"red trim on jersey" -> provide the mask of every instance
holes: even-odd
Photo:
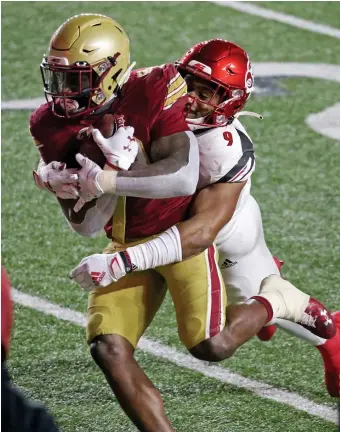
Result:
[[[246,170],[248,165],[248,160],[247,163],[243,168],[243,169],[236,174],[230,181],[231,182],[233,181],[238,177]]]
[[[208,257],[210,270],[211,288],[210,294],[211,296],[210,324],[209,331],[209,335],[210,337],[214,336],[220,332],[221,319],[222,313],[221,294],[221,290],[224,288],[221,286],[221,282],[218,271],[217,262],[215,255],[215,246],[213,245],[208,248]]]

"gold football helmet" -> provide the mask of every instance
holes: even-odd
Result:
[[[52,103],[53,112],[60,116],[70,118],[94,114],[100,108],[106,106],[114,100],[122,86],[127,80],[134,64],[130,66],[130,53],[128,36],[120,25],[112,19],[106,16],[98,14],[82,14],[71,17],[57,29],[50,41],[47,53],[42,60],[41,69],[46,99]]]

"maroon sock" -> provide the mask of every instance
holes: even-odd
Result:
[[[266,322],[267,323],[271,321],[273,317],[273,309],[269,301],[265,298],[261,296],[254,296],[250,298],[253,299],[263,304],[266,309],[268,314],[268,318]]]

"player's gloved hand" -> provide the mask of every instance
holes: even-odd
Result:
[[[126,251],[123,252],[116,252],[112,254],[96,254],[83,258],[77,267],[72,270],[69,275],[70,279],[79,284],[83,290],[90,291],[99,287],[104,287],[112,283],[117,281],[128,273],[132,271],[132,264]]]
[[[50,191],[58,197],[64,199],[77,199],[79,196],[77,185],[78,176],[75,169],[67,169],[65,163],[54,161],[46,165],[45,163],[41,161],[36,171],[33,171],[33,178],[35,183],[38,188]]]
[[[134,128],[129,126],[124,127],[124,121],[122,116],[117,117],[118,128],[114,135],[105,139],[99,129],[89,128],[88,134],[91,134],[94,140],[103,153],[106,158],[108,165],[124,170],[128,170],[137,157],[139,147],[137,141],[133,138]]]
[[[77,212],[82,208],[85,203],[97,198],[106,193],[111,194],[115,193],[117,172],[116,170],[110,171],[102,170],[99,165],[79,153],[75,157],[76,159],[81,166],[81,169],[77,171],[78,177],[78,188],[80,197],[73,210]]]
[[[103,171],[97,164],[86,157],[79,153],[76,156],[76,161],[80,164],[81,168],[77,171],[78,179],[78,187],[79,199],[74,207],[74,211],[77,212],[82,208],[85,203],[90,201],[101,196],[104,192],[100,185],[98,184],[97,179],[98,174]]]

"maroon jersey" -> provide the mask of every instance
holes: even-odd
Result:
[[[33,112],[30,119],[30,132],[44,162],[49,163],[53,161],[57,161],[66,162],[68,168],[74,168],[79,166],[75,158],[76,153],[80,152],[80,148],[84,142],[77,139],[78,132],[85,127],[95,124],[100,118],[95,116],[90,120],[68,119],[57,116],[53,114],[50,104],[45,103]],[[97,158],[93,158],[93,154],[87,156],[103,167],[105,163],[105,158],[100,151],[96,151]]]
[[[146,155],[150,160],[150,146],[156,139],[176,133],[189,130],[184,117],[184,107],[187,99],[183,96],[186,92],[186,86],[184,81],[173,65],[167,64],[163,66],[138,70],[133,72],[128,82],[123,88],[123,96],[121,102],[117,101],[113,106],[114,111],[124,115],[127,125],[131,125],[136,129],[134,134],[142,144]],[[134,239],[157,234],[167,229],[180,221],[185,217],[191,197],[179,197],[167,199],[147,199],[131,197],[126,197],[125,226],[125,238]],[[105,228],[109,234],[110,224]],[[117,237],[115,230],[113,235]]]
[[[173,65],[167,64],[162,66],[133,71],[127,83],[123,86],[122,93],[113,104],[110,111],[116,114],[123,114],[125,118],[125,124],[135,128],[134,135],[140,142],[143,147],[146,158],[151,160],[150,153],[151,143],[161,137],[189,130],[184,117],[184,112],[186,87],[185,82]],[[179,197],[168,199],[146,199],[131,197],[125,198],[120,198],[119,211],[115,212],[113,225],[124,231],[114,235],[120,240],[139,238],[160,233],[184,218],[192,197]],[[44,161],[59,160],[65,161],[70,153],[74,155],[79,149],[81,142],[76,139],[77,134],[82,128],[95,123],[96,117],[90,120],[65,119],[54,116],[48,105],[44,104],[33,113],[30,122],[30,130]],[[106,231],[109,235],[111,229],[111,224],[107,224]],[[60,154],[65,155],[60,160]]]

